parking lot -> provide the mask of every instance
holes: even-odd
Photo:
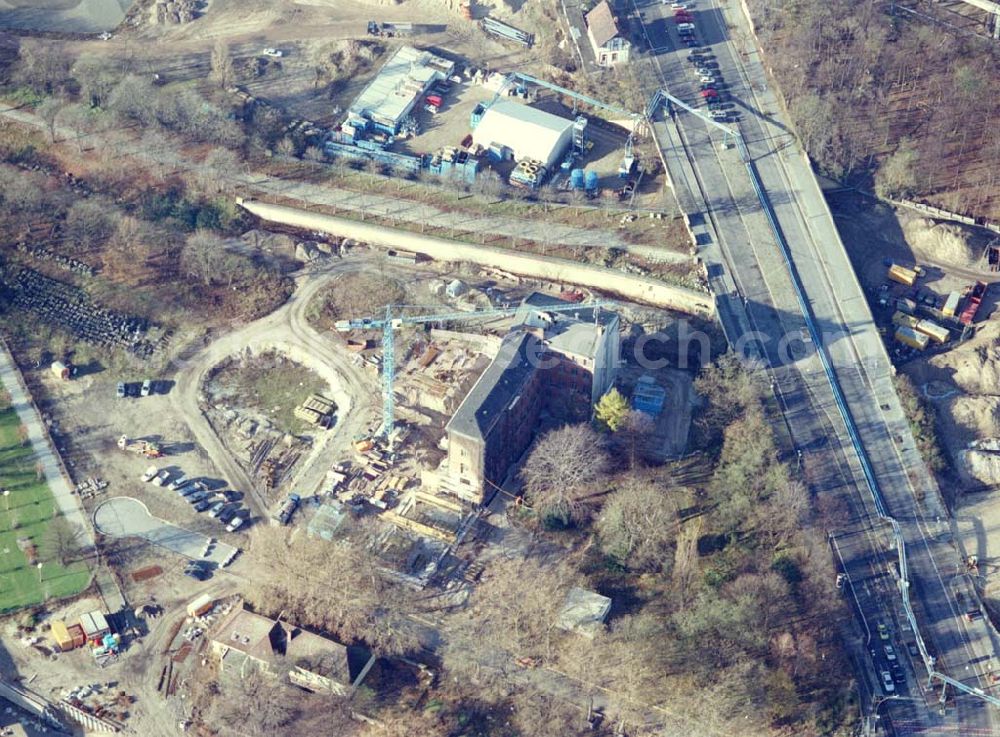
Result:
[[[219,542],[208,536],[179,527],[153,516],[142,502],[130,497],[116,497],[102,502],[93,514],[95,529],[100,533],[114,538],[139,537],[193,560],[203,560],[221,567],[238,551],[234,546]]]

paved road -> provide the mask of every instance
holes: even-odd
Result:
[[[94,511],[94,527],[102,534],[117,538],[128,537],[138,537],[194,560],[203,560],[220,565],[237,551],[236,547],[220,542],[215,542],[207,555],[202,555],[209,540],[208,536],[179,527],[153,516],[143,502],[131,497],[114,497],[101,503]],[[165,489],[163,493],[173,493]]]
[[[78,527],[88,549],[92,549],[94,544],[93,534],[78,496],[74,494],[69,482],[62,472],[41,418],[31,401],[28,393],[20,379],[20,375],[13,358],[4,344],[0,341],[0,385],[10,393],[12,404],[20,420],[28,428],[28,436],[38,460],[43,466],[45,477],[56,502],[58,508],[65,518]]]
[[[716,55],[720,71],[743,118],[739,124],[792,255],[792,266],[806,294],[807,305],[798,302],[789,271],[744,167],[733,150],[720,150],[721,135],[693,116],[684,112],[654,128],[684,210],[705,215],[703,255],[719,299],[720,314],[731,338],[756,329],[769,341],[763,348],[791,432],[817,493],[838,496],[850,506],[848,528],[837,532],[838,551],[858,590],[859,646],[867,645],[868,633],[880,620],[892,628],[897,651],[911,639],[901,614],[886,525],[879,520],[822,367],[812,347],[793,341],[789,356],[776,339],[800,334],[805,306],[822,333],[833,367],[881,488],[888,513],[899,520],[909,556],[912,599],[921,630],[939,658],[939,669],[971,686],[989,689],[992,685],[983,673],[994,665],[991,631],[983,622],[965,623],[959,598],[972,599],[966,580],[954,577],[959,559],[935,485],[920,459],[891,382],[892,369],[822,195],[768,88],[762,65],[753,48],[727,40],[727,27],[746,26],[737,6],[721,11],[712,3],[699,3],[695,16],[704,44]],[[943,720],[910,701],[893,701],[879,711],[931,725],[960,722],[964,728],[991,729],[991,715],[981,700],[964,696]],[[698,84],[681,52],[658,57],[661,78],[673,94],[687,101],[697,101]],[[875,663],[865,647],[861,674],[870,695],[880,695],[876,672],[888,665],[876,635]],[[922,695],[912,672],[899,695]],[[730,282],[746,301],[731,298]]]

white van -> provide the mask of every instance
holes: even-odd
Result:
[[[697,27],[692,23],[678,23],[677,27],[679,31],[694,31]]]

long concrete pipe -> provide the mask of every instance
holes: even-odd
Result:
[[[556,258],[527,254],[512,250],[471,244],[374,225],[286,206],[264,203],[251,199],[237,198],[236,204],[264,220],[352,239],[357,241],[422,253],[433,260],[446,261],[463,261],[497,268],[523,276],[582,286],[618,295],[629,300],[698,315],[714,316],[714,302],[710,295],[656,280]]]

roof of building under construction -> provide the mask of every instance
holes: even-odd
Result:
[[[410,112],[417,100],[431,82],[449,76],[454,69],[454,63],[428,52],[409,46],[401,46],[383,66],[377,75],[365,88],[350,107],[349,114],[383,123],[397,123]]]
[[[504,338],[498,354],[467,395],[447,425],[447,431],[482,440],[497,420],[523,388],[535,370],[535,365],[528,359],[533,346],[537,346],[538,339],[525,331],[511,332]]]
[[[568,312],[546,311],[545,307],[564,306],[571,303],[567,301],[538,292],[534,292],[524,299],[516,315],[517,324],[543,328],[544,332],[545,344],[559,352],[593,359],[598,352],[602,330],[614,325],[618,318],[616,313],[598,308],[591,308],[581,305],[580,309]]]

